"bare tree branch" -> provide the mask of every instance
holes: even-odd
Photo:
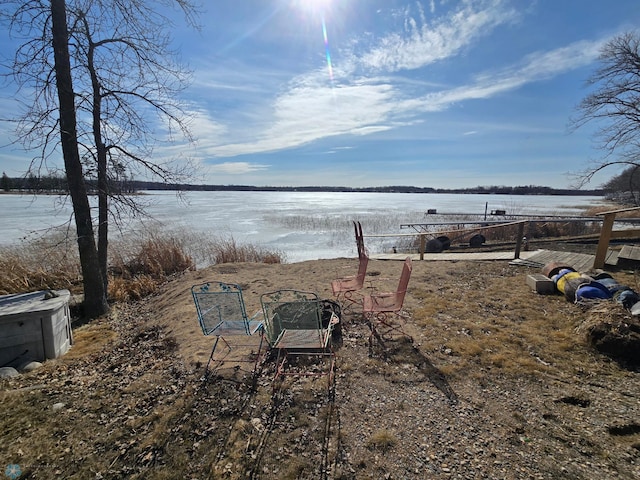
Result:
[[[178,53],[172,50],[170,34],[174,21],[168,9],[181,12],[188,24],[195,26],[198,12],[194,0],[60,0],[56,5],[66,10],[66,38],[75,107],[75,138],[85,178],[97,179],[98,205],[98,253],[106,287],[108,232],[109,217],[116,218],[125,210],[138,212],[135,198],[124,195],[116,186],[121,179],[138,173],[170,183],[184,179],[188,172],[186,165],[152,157],[153,146],[171,141],[177,132],[187,141],[192,141],[188,127],[188,109],[180,102],[180,95],[188,85],[190,73],[179,61]],[[6,0],[0,2],[0,21],[8,25],[10,34],[20,43],[11,61],[6,65],[13,83],[26,102],[21,103],[22,109],[15,117],[16,140],[26,149],[38,151],[27,170],[36,172],[49,168],[48,160],[60,157],[60,117],[52,45],[52,1],[30,0],[23,2]]]

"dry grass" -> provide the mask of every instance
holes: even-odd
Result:
[[[593,216],[607,212],[629,208],[629,206],[617,205],[609,203],[608,205],[590,208],[585,215]],[[616,215],[616,218],[640,218],[640,209],[632,210],[620,213]]]
[[[81,276],[76,245],[64,236],[60,234],[54,234],[49,237],[16,246],[0,247],[0,295],[22,292],[51,289],[68,289],[76,292],[81,290]]]
[[[242,264],[186,272],[163,286],[157,296],[135,304],[117,305],[104,323],[95,322],[76,330],[76,344],[67,355],[19,379],[4,382],[1,394],[0,454],[9,464],[40,465],[25,473],[25,478],[171,478],[272,479],[440,478],[465,477],[465,468],[475,467],[477,478],[511,478],[504,472],[518,472],[517,478],[591,478],[578,469],[561,476],[556,465],[583,465],[603,478],[620,466],[619,478],[630,478],[632,453],[640,438],[636,430],[635,378],[592,352],[575,330],[587,317],[582,309],[558,295],[541,296],[530,291],[523,278],[529,270],[500,263],[446,262],[415,262],[406,305],[411,318],[407,325],[416,342],[392,341],[387,356],[367,356],[367,327],[356,314],[344,319],[345,341],[338,351],[336,403],[328,402],[325,379],[288,378],[277,395],[273,389],[273,365],[269,362],[250,389],[231,374],[201,382],[203,365],[189,363],[183,351],[200,340],[188,287],[207,278],[232,279],[246,285],[247,301],[255,300],[257,294],[298,282],[327,296],[332,272],[353,264],[348,258],[277,266]],[[399,273],[398,263],[372,260],[371,269],[386,278]],[[632,273],[615,275],[623,283],[633,283]],[[446,464],[452,475],[429,470]],[[583,400],[592,402],[588,410],[578,405]],[[181,321],[195,328],[179,330]],[[205,342],[204,362],[212,339]],[[64,403],[62,410],[52,410],[55,403]]]
[[[395,446],[398,442],[397,438],[394,433],[386,429],[382,429],[374,432],[371,436],[367,441],[367,446],[371,449],[378,450],[384,452]]]
[[[111,327],[108,322],[101,320],[97,320],[90,324],[86,324],[74,329],[74,346],[65,356],[65,360],[72,360],[84,358],[94,355],[102,350],[107,345],[116,338],[117,334]]]
[[[194,262],[186,253],[176,238],[168,237],[152,237],[143,241],[131,258],[124,258],[121,251],[113,252],[111,256],[111,270],[119,272],[122,277],[126,278],[135,275],[146,275],[151,277],[160,278],[176,273],[194,268]]]
[[[510,274],[494,271],[491,279],[469,273],[462,282],[458,281],[456,290],[446,290],[433,286],[413,293],[426,301],[412,313],[418,327],[428,331],[435,330],[443,333],[437,337],[427,337],[426,344],[430,351],[444,353],[451,357],[451,363],[445,368],[448,375],[466,374],[471,369],[496,367],[511,374],[532,374],[548,365],[561,363],[574,358],[573,351],[586,349],[585,343],[576,340],[574,331],[577,325],[575,318],[575,305],[552,296],[538,296],[535,302],[531,302],[531,292],[524,282],[514,283]],[[435,278],[431,284],[452,285],[453,278]]]
[[[158,285],[171,275],[195,268],[194,262],[184,251],[177,239],[170,237],[153,237],[143,241],[136,252],[125,257],[122,250],[112,251],[111,272],[108,294],[110,300],[124,302],[141,299],[155,291]]]
[[[119,302],[125,302],[139,300],[153,293],[161,282],[160,278],[144,275],[129,275],[127,278],[112,276],[109,281],[108,290],[108,297],[110,301]]]
[[[110,301],[123,302],[140,299],[155,292],[159,286],[174,274],[195,269],[195,257],[208,259],[204,266],[211,264],[243,262],[257,262],[271,264],[282,263],[284,256],[277,252],[269,251],[253,245],[238,244],[233,238],[205,239],[201,237],[196,241],[184,232],[179,236],[169,233],[149,232],[144,235],[115,241],[110,244],[109,277],[108,297]],[[55,234],[16,246],[0,248],[0,295],[50,289],[67,289],[76,294],[82,293],[82,279],[76,244],[64,233]]]
[[[246,262],[274,264],[282,263],[283,255],[276,252],[272,252],[256,246],[248,244],[239,244],[231,237],[229,238],[220,238],[208,245],[207,248],[211,264]]]

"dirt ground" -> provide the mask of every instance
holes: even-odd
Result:
[[[0,381],[0,465],[20,465],[22,478],[267,479],[421,479],[433,478],[544,479],[640,478],[640,375],[637,369],[621,364],[593,350],[576,330],[591,316],[590,309],[567,302],[561,295],[538,295],[526,285],[526,276],[540,270],[498,262],[415,262],[404,307],[409,319],[401,325],[406,335],[370,344],[370,328],[357,309],[343,314],[333,387],[327,388],[327,377],[290,377],[274,387],[274,358],[267,359],[254,379],[230,368],[205,381],[201,378],[214,339],[201,334],[190,290],[192,285],[213,280],[241,284],[249,313],[260,309],[260,294],[287,287],[317,292],[323,298],[331,298],[330,280],[356,273],[356,259],[334,259],[280,265],[225,264],[179,275],[156,294],[136,304],[115,306],[109,317],[75,329],[75,344],[68,354],[16,379]],[[370,260],[367,279],[377,290],[393,290],[402,269],[402,262]],[[616,278],[636,288],[634,272],[614,272]],[[317,372],[323,365],[306,366]]]

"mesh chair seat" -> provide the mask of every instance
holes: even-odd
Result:
[[[327,369],[318,373],[317,367],[307,371],[297,371],[291,375],[317,375],[328,374],[330,386],[333,382],[333,377],[335,362],[335,354],[332,349],[331,340],[332,330],[339,320],[335,314],[331,314],[331,319],[324,326],[322,316],[323,308],[316,293],[293,290],[280,290],[274,292],[266,293],[261,296],[265,326],[265,336],[272,350],[277,350],[276,371],[275,379],[282,375],[290,374],[285,367],[289,356],[314,356],[327,359],[329,364]]]
[[[260,339],[254,359],[235,358],[233,362],[254,362],[253,371],[254,373],[262,350],[263,332],[263,323],[261,319],[262,312],[258,311],[251,318],[247,315],[241,288],[236,284],[220,282],[208,282],[202,284],[194,285],[191,290],[198,316],[198,321],[205,336],[215,335],[216,337],[205,371],[205,379],[208,375],[210,363],[214,363],[216,369],[220,367],[230,356],[235,351],[239,352],[256,347],[255,342],[250,341],[246,338],[258,335]],[[225,348],[222,352],[216,353],[221,340]]]

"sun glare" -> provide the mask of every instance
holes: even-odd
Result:
[[[318,21],[321,28],[322,36],[324,42],[324,46],[327,68],[330,81],[334,82],[334,75],[331,57],[329,39],[327,31],[326,17],[330,15],[331,5],[334,0],[293,0],[293,4],[314,22]]]
[[[323,15],[330,6],[333,0],[294,0],[296,7],[304,11],[311,13],[315,15]]]

